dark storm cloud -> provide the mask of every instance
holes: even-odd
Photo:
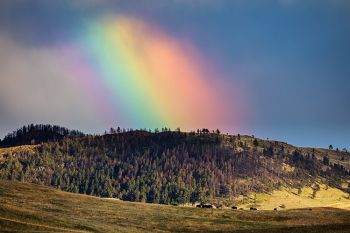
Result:
[[[197,18],[197,10],[199,16],[204,13],[208,12],[208,8],[217,8],[224,11],[228,6],[240,8],[249,5],[255,5],[259,7],[270,6],[291,6],[298,5],[302,2],[298,0],[272,0],[260,2],[256,0],[248,1],[234,0],[230,1],[226,0],[170,0],[166,1],[152,0],[145,1],[135,0],[130,0],[126,1],[120,0],[77,0],[73,1],[69,0],[52,1],[42,0],[2,0],[0,3],[0,34],[5,31],[9,32],[13,38],[23,43],[41,45],[54,42],[58,40],[64,40],[74,36],[87,21],[91,21],[95,17],[111,13],[134,14],[153,17],[160,21],[165,20],[165,23],[172,23],[182,18],[170,19],[166,16],[175,16],[193,14],[193,19]],[[350,7],[349,1],[337,0],[328,1],[326,0],[320,1],[303,1],[303,5],[326,5],[342,7]]]
[[[35,45],[40,45],[40,46],[60,40],[68,39],[69,37],[74,36],[75,28],[80,27],[86,17],[87,18],[94,16],[93,10],[85,9],[82,5],[71,3],[74,2],[65,0],[61,1],[52,1],[38,0],[28,1],[22,0],[9,1],[5,0],[0,2],[0,25],[1,29],[0,34],[5,31],[10,34],[11,37],[22,44]]]

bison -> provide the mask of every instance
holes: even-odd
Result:
[[[210,204],[205,204],[201,207],[204,208],[212,208],[214,207]]]
[[[209,204],[199,204],[201,205],[196,205],[196,207],[201,208],[213,208],[213,205]]]

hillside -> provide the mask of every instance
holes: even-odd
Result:
[[[328,201],[334,203],[348,200],[350,155],[348,152],[339,152],[332,150],[295,147],[282,142],[263,140],[249,136],[213,134],[203,129],[202,131],[187,133],[164,130],[160,132],[135,131],[123,132],[118,131],[100,136],[68,137],[34,146],[0,149],[0,178],[4,179],[24,181],[54,187],[66,191],[104,197],[116,197],[122,200],[176,205],[190,203],[207,202],[224,207],[247,205],[263,208],[273,208],[259,202],[259,195],[273,197],[276,192],[282,191],[295,198],[295,202],[301,205],[287,205],[286,208],[308,207],[303,200],[307,198],[310,206],[323,206],[327,203],[317,201],[325,189],[334,190],[336,199]],[[258,198],[249,198],[257,193]],[[274,199],[278,200],[279,193]],[[277,201],[273,205],[281,204]]]
[[[112,232],[229,232],[252,233],[257,232],[262,233],[266,232],[277,233],[311,232],[340,233],[350,232],[350,212],[331,208],[318,208],[311,211],[305,209],[281,211],[263,211],[206,209],[128,202],[120,201],[64,192],[43,186],[12,181],[0,180],[0,232],[101,232],[105,233]]]
[[[31,124],[32,125],[25,126],[10,133],[5,136],[3,140],[0,140],[0,147],[11,147],[23,145],[30,145],[39,144],[45,142],[56,141],[61,140],[65,137],[80,137],[85,135],[83,133],[76,130],[70,130],[66,128],[55,125],[48,125],[41,124],[37,125]]]
[[[245,196],[241,196],[237,198],[239,204],[237,208],[242,208],[246,209],[251,207],[255,207],[261,210],[271,210],[275,208],[279,210],[290,209],[306,208],[325,207],[331,207],[343,209],[350,210],[350,200],[348,194],[336,188],[327,187],[326,185],[320,185],[320,190],[316,193],[315,197],[312,197],[313,193],[313,189],[309,187],[305,187],[300,190],[300,193],[298,193],[298,189],[288,188],[284,188],[273,191],[269,193],[250,193],[250,195]]]

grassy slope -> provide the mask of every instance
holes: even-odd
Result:
[[[328,208],[313,209],[312,211],[304,210],[272,211],[242,211],[177,207],[161,205],[125,202],[82,195],[68,193],[41,186],[17,182],[0,180],[0,232],[125,232],[256,232],[350,232],[350,212],[343,210]]]
[[[0,163],[3,159],[4,161],[4,155],[8,154],[17,153],[21,151],[29,151],[29,153],[34,155],[35,154],[34,149],[39,145],[23,145],[19,146],[6,148],[0,148]]]
[[[32,153],[34,153],[35,146],[36,147],[39,145],[22,145],[20,146],[11,147],[5,148],[0,148],[0,154],[5,154],[11,152],[15,152],[23,150],[27,150],[31,152]]]
[[[256,194],[256,199],[254,194],[250,194],[249,199],[246,198],[244,203],[238,207],[246,208],[254,206],[260,209],[269,210],[276,208],[281,209],[279,206],[284,205],[286,209],[291,209],[315,207],[332,207],[350,210],[350,200],[348,199],[349,195],[340,190],[335,188],[327,187],[324,185],[320,185],[320,189],[317,193],[315,198],[311,198],[312,194],[312,189],[309,187],[304,187],[299,195],[297,189],[290,189],[276,190],[269,194]],[[243,201],[243,197],[239,197]]]
[[[323,160],[323,156],[326,155],[329,157],[331,163],[335,163],[343,165],[346,169],[350,169],[350,153],[346,153],[341,151],[331,150],[323,148],[318,148],[300,147],[289,144],[284,142],[271,140],[267,140],[256,138],[257,139],[259,143],[258,150],[262,151],[264,146],[272,144],[277,148],[283,145],[285,149],[286,153],[287,153],[291,154],[294,150],[298,149],[301,153],[306,154],[310,154],[310,156],[313,152],[319,160]],[[252,137],[244,135],[240,137],[240,141],[244,143],[249,147],[253,147],[253,141],[256,139]],[[231,136],[229,136],[225,135],[224,137],[227,142],[229,140]],[[243,150],[243,148],[239,149]],[[229,142],[226,143],[229,144]]]

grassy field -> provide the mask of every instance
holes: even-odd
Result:
[[[298,194],[298,189],[288,189],[276,190],[269,194],[251,194],[248,198],[240,197],[242,204],[237,207],[242,208],[256,207],[263,210],[273,210],[274,208],[283,209],[279,207],[281,206],[285,209],[311,208],[320,207],[331,207],[343,209],[350,210],[350,202],[349,195],[339,189],[328,187],[324,185],[320,185],[320,190],[316,194],[315,198],[312,198],[312,191],[311,187],[305,187],[301,189],[301,193]]]
[[[307,209],[276,211],[264,211],[205,209],[168,206],[164,205],[125,202],[121,201],[68,193],[45,187],[31,184],[0,180],[0,232],[239,232],[243,233],[256,232],[350,232],[350,212],[345,210],[330,208],[315,208],[311,211]]]

